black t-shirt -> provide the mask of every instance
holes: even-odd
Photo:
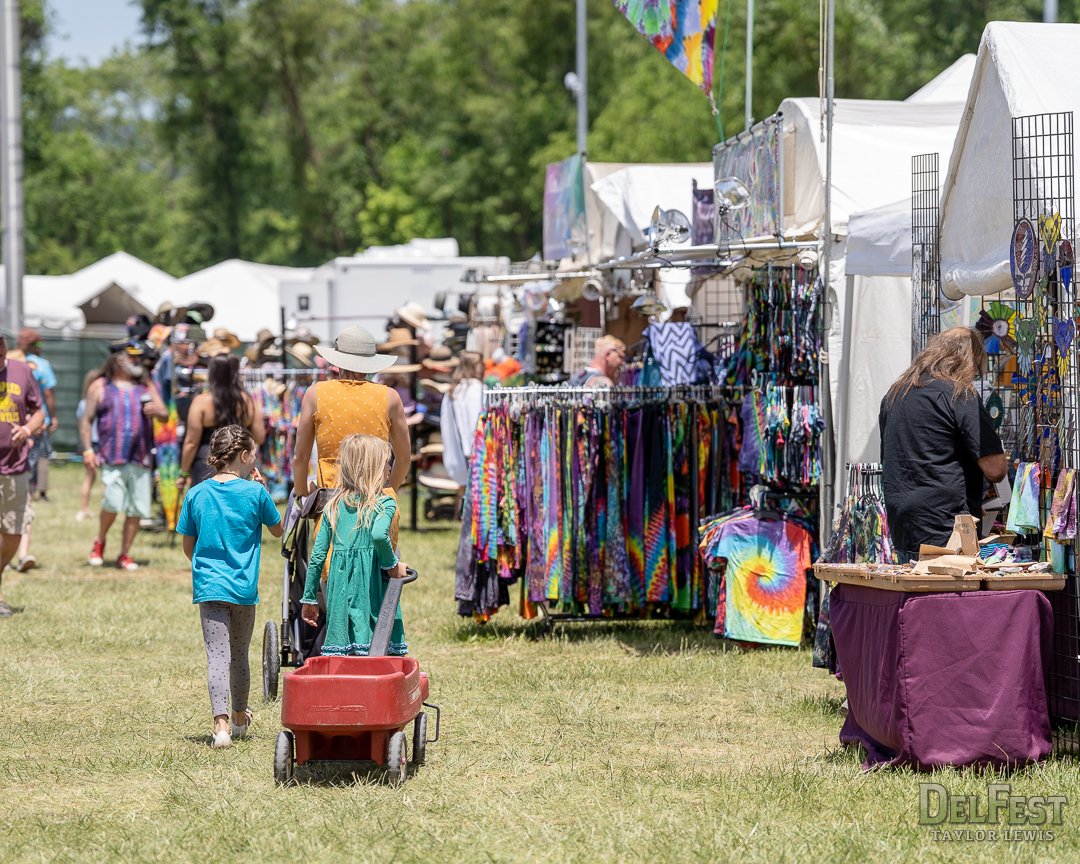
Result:
[[[967,512],[981,519],[985,478],[977,463],[980,458],[1003,453],[1002,443],[982,402],[973,391],[955,397],[953,383],[928,379],[920,386],[914,387],[890,405],[887,396],[882,402],[879,415],[885,503],[890,531],[896,548],[916,555],[921,544],[944,545],[952,533],[955,515]]]

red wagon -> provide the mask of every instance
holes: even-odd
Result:
[[[428,704],[428,678],[414,658],[384,656],[402,585],[417,578],[412,570],[405,579],[391,579],[386,590],[368,657],[319,656],[308,659],[302,667],[283,676],[282,725],[287,728],[277,736],[274,770],[276,782],[283,785],[292,779],[294,766],[315,762],[371,762],[385,769],[389,782],[399,784],[407,777],[409,765],[418,766],[425,761],[426,745],[438,740],[440,714],[438,706]],[[429,740],[425,707],[435,710],[436,735]],[[412,723],[412,760],[405,729]]]

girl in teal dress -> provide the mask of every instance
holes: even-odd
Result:
[[[326,506],[309,562],[302,602],[302,619],[309,624],[317,627],[318,613],[317,589],[328,555],[330,560],[326,590],[327,620],[322,655],[367,655],[384,593],[384,573],[393,578],[404,578],[407,566],[398,559],[389,537],[397,503],[383,491],[389,478],[392,449],[387,441],[367,435],[350,435],[342,441],[339,452],[338,487]],[[405,655],[407,651],[400,605],[396,612],[389,649],[391,655]]]

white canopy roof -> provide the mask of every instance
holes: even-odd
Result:
[[[210,303],[215,308],[215,315],[206,328],[209,332],[220,327],[231,331],[243,341],[253,341],[259,329],[266,328],[273,332],[280,331],[281,300],[279,287],[281,282],[304,280],[311,276],[313,269],[262,264],[236,259],[230,259],[179,279],[171,301],[178,306],[198,302]]]
[[[1013,225],[1012,190],[1012,117],[1051,112],[1072,111],[1080,117],[1080,93],[1074,83],[1080,79],[1080,25],[991,22],[983,32],[973,80],[944,186],[941,220],[942,287],[954,296],[960,293],[975,295],[996,293],[1011,286],[1008,258],[1009,241]]]
[[[641,164],[624,166],[593,181],[590,188],[618,224],[629,236],[633,244],[640,245],[646,240],[642,229],[648,228],[655,206],[666,210],[676,209],[688,216],[692,216],[692,187],[695,180],[700,188],[712,189],[714,177],[712,163],[696,163],[670,164]]]
[[[964,105],[960,102],[913,102],[837,99],[834,104],[832,212],[833,232],[846,235],[851,214],[889,204],[911,195],[911,156],[930,152],[950,153]],[[821,104],[817,98],[784,99],[779,108],[784,121],[784,228],[787,237],[817,236],[824,223],[825,144],[821,140]]]

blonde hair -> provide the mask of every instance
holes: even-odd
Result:
[[[465,380],[471,379],[484,380],[484,361],[482,356],[479,352],[466,351],[461,353],[458,366],[451,378],[452,389],[450,392],[453,399],[458,384]]]
[[[968,395],[975,395],[974,381],[981,375],[987,362],[987,354],[981,338],[973,327],[954,327],[931,338],[925,349],[916,356],[911,365],[897,380],[888,391],[886,399],[890,405],[907,394],[914,387],[922,387],[927,379],[941,381],[953,384],[955,398]]]
[[[338,460],[338,481],[336,489],[325,508],[332,532],[336,530],[338,505],[342,503],[358,510],[357,526],[369,527],[381,509],[380,499],[382,498],[392,453],[389,441],[368,435],[353,434],[344,438],[339,447]]]
[[[617,337],[610,335],[603,335],[597,339],[594,348],[594,353],[606,352],[612,350],[626,350],[626,346],[624,342]]]

